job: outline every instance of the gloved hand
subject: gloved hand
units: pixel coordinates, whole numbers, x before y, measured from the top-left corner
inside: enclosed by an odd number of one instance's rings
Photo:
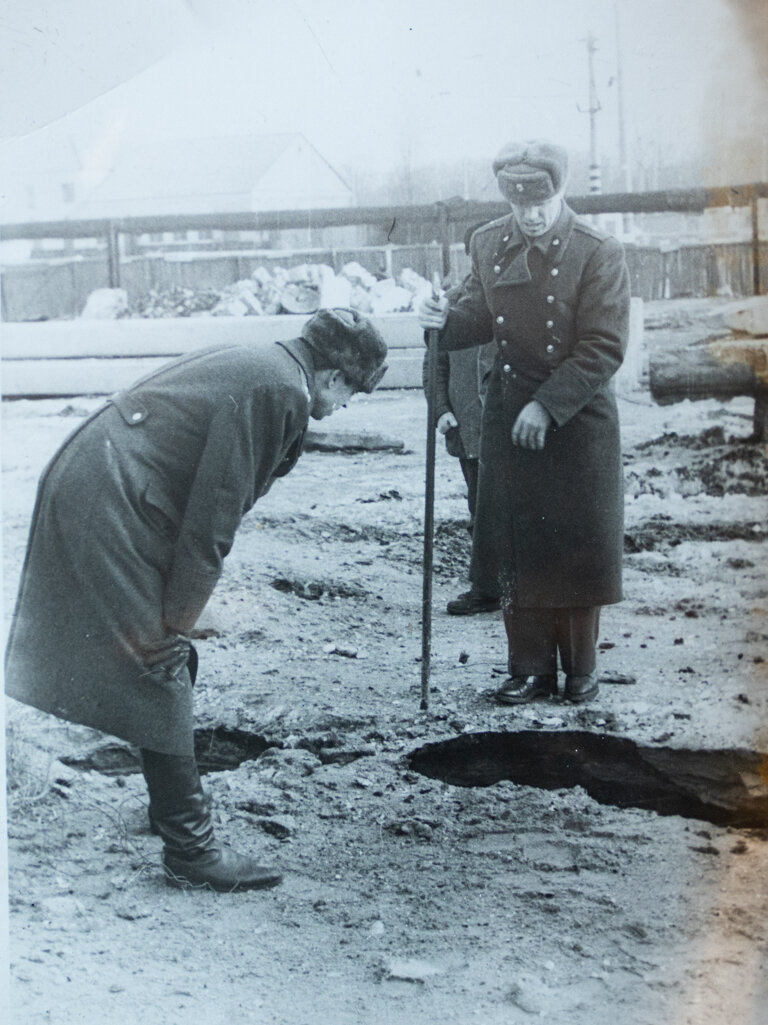
[[[445,435],[452,428],[458,427],[458,422],[451,411],[447,411],[440,416],[435,427],[441,435]]]

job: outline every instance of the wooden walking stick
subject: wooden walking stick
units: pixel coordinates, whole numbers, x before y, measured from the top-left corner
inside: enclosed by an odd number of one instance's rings
[[[423,574],[422,619],[421,699],[420,710],[429,710],[429,688],[431,653],[432,590],[434,534],[434,492],[436,447],[434,413],[436,398],[438,329],[429,329],[427,333],[427,372],[426,377],[427,425],[425,492]],[[434,299],[440,299],[441,291],[439,274],[434,273],[432,284],[432,295]]]

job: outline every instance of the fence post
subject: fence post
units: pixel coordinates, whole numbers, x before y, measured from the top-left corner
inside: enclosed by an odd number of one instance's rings
[[[755,402],[753,414],[753,433],[752,440],[761,443],[765,441],[768,433],[768,389],[759,389],[755,395]]]
[[[761,268],[760,264],[761,260],[760,246],[759,201],[756,193],[752,195],[750,203],[751,211],[752,233],[752,256],[753,278],[753,291],[754,295],[758,296],[762,294],[761,283]]]
[[[113,222],[109,221],[107,225],[106,235],[108,267],[109,287],[115,289],[121,287],[121,274],[119,234]]]
[[[450,229],[448,208],[446,202],[438,202],[436,205],[437,209],[438,225],[438,235],[442,251],[442,274],[443,278],[447,277],[450,273],[451,268],[450,237]]]

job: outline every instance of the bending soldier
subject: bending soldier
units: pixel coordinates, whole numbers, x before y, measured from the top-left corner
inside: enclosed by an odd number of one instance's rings
[[[281,874],[221,845],[214,834],[208,798],[203,792],[194,755],[192,691],[198,659],[188,637],[214,588],[242,517],[279,477],[289,473],[300,456],[309,418],[321,419],[343,406],[356,391],[372,392],[385,371],[386,346],[371,322],[350,309],[323,309],[309,320],[299,338],[262,347],[230,346],[199,351],[176,360],[109,400],[66,439],[41,476],[6,656],[6,691],[11,697],[58,716],[114,735],[140,747],[150,802],[150,821],[164,842],[164,868],[170,884],[228,890],[275,886]]]

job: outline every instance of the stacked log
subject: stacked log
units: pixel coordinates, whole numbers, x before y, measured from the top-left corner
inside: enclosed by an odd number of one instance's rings
[[[728,399],[738,396],[751,396],[755,397],[754,440],[764,440],[768,431],[768,297],[760,297],[738,305],[724,317],[724,323],[732,329],[729,334],[701,341],[673,352],[656,354],[649,362],[649,380],[652,397],[661,405],[685,400]]]

